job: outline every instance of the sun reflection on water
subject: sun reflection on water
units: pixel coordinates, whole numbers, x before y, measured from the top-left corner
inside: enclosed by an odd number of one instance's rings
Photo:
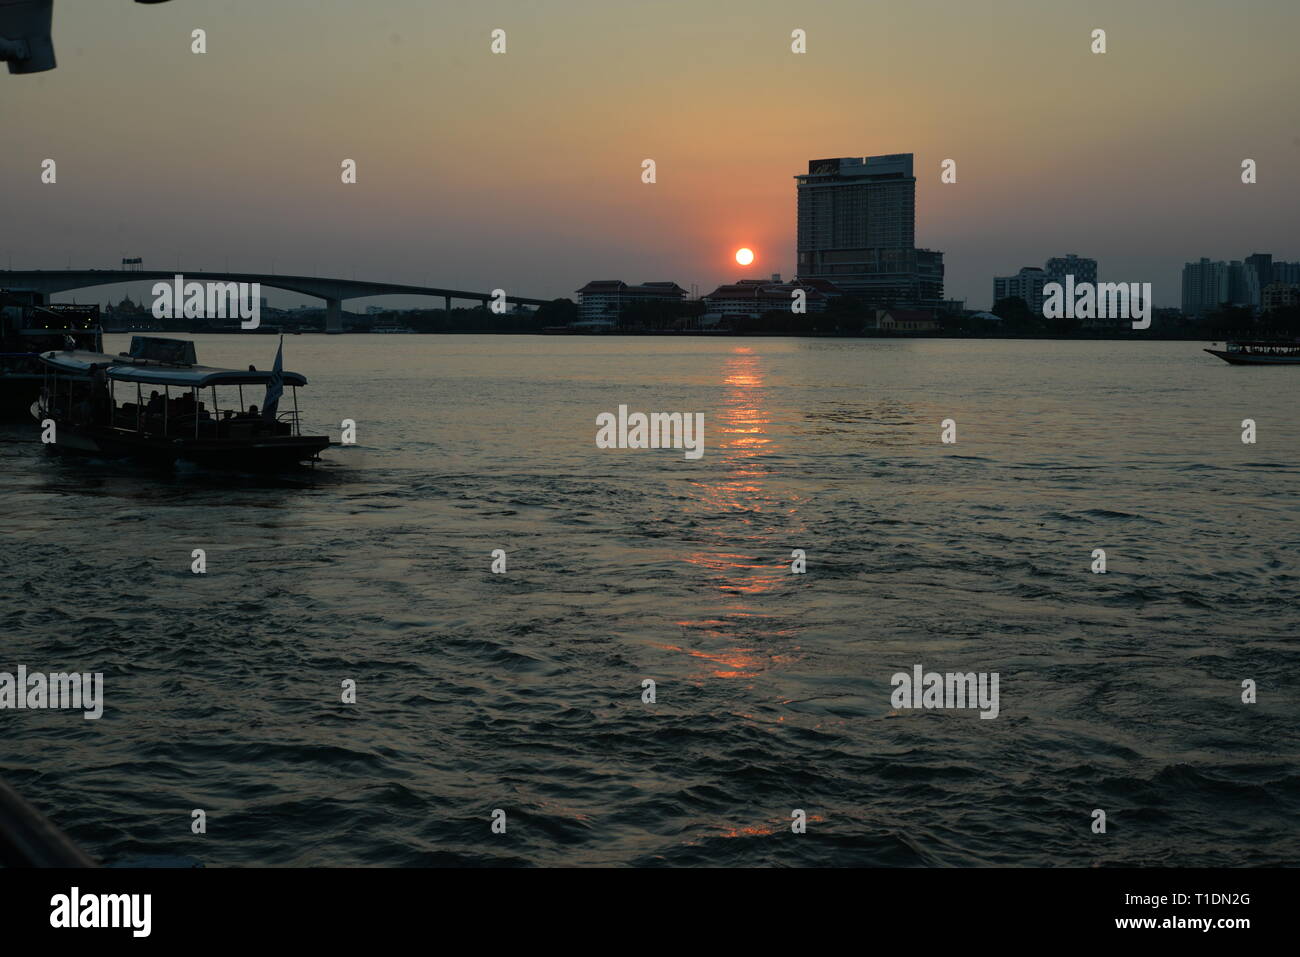
[[[706,675],[716,678],[753,678],[780,663],[790,660],[788,644],[772,645],[772,639],[793,639],[793,628],[758,609],[756,600],[787,585],[788,569],[771,547],[772,517],[780,511],[791,512],[791,501],[769,487],[773,469],[764,459],[778,449],[769,429],[773,420],[762,357],[739,345],[725,359],[720,378],[725,389],[722,407],[715,417],[715,449],[725,465],[722,474],[695,482],[704,544],[684,558],[717,593],[713,614],[707,619],[681,621],[683,646],[665,646],[700,660]],[[708,521],[720,513],[727,513],[730,520],[724,524]]]

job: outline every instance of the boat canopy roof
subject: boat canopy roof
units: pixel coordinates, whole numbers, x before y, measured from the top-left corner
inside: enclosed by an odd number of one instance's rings
[[[77,375],[89,375],[97,368],[102,368],[107,378],[117,381],[188,388],[204,388],[221,385],[266,385],[276,375],[270,370],[236,370],[202,366],[175,366],[136,362],[127,357],[78,350],[45,353],[40,356],[42,362],[57,370]],[[281,376],[284,385],[305,386],[308,380],[299,373],[284,371]]]

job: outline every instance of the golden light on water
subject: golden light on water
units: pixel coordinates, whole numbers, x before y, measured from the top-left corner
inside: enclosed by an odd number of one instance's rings
[[[683,643],[669,648],[692,657],[702,669],[700,674],[711,678],[750,681],[769,670],[797,660],[800,654],[794,644],[795,626],[766,612],[758,602],[766,595],[788,585],[789,567],[768,549],[765,536],[766,512],[794,506],[768,484],[772,469],[763,460],[777,444],[768,433],[773,418],[763,359],[747,346],[735,346],[718,370],[724,399],[714,421],[715,451],[726,465],[722,471],[692,482],[708,514],[729,513],[740,523],[723,534],[710,523],[702,528],[701,546],[684,557],[718,592],[713,616],[681,620]]]

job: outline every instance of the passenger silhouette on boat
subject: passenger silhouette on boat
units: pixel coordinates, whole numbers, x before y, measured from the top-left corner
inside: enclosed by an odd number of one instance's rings
[[[161,415],[163,412],[163,397],[157,390],[152,391],[146,407],[147,414],[154,415]]]

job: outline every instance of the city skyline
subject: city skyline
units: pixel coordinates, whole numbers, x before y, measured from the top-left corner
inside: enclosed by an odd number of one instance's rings
[[[5,111],[22,134],[0,163],[5,178],[33,183],[12,197],[13,237],[0,248],[18,269],[109,265],[137,255],[156,268],[256,270],[517,291],[526,296],[570,298],[588,280],[640,277],[708,289],[740,279],[795,275],[796,205],[792,179],[815,157],[915,153],[917,244],[944,253],[946,297],[986,307],[991,278],[1072,249],[1096,259],[1109,278],[1152,282],[1157,306],[1179,306],[1183,263],[1268,251],[1281,260],[1300,259],[1290,229],[1300,205],[1285,176],[1300,156],[1300,138],[1282,118],[1294,115],[1295,66],[1288,49],[1300,12],[1283,3],[1259,2],[1229,11],[1211,4],[1096,5],[1084,14],[1004,1],[934,14],[919,8],[870,10],[843,2],[793,14],[782,4],[660,5],[655,13],[574,2],[540,13],[500,3],[437,12],[407,1],[360,13],[346,5],[290,0],[248,29],[247,6],[63,9],[54,24],[59,70],[4,78]],[[1098,25],[1108,29],[1108,53],[1091,54],[1087,37]],[[197,25],[208,33],[208,53],[192,55],[188,36]],[[40,184],[40,163],[49,156],[59,161],[57,184]],[[357,160],[357,184],[339,183],[339,163]],[[506,29],[508,53],[489,52],[489,33]],[[1240,183],[1243,158],[1259,163],[1259,182]],[[1214,58],[1213,78],[1189,68],[1189,57]],[[806,30],[808,53],[791,53],[790,30]],[[86,79],[110,70],[117,79],[111,92]],[[757,252],[748,269],[731,259],[741,245]],[[941,163],[956,161],[957,183],[940,183]],[[643,159],[656,159],[656,183],[641,182]],[[563,74],[541,68],[558,56],[572,67]],[[1012,64],[993,54],[1004,47],[1017,49]],[[1137,149],[1149,137],[1163,144],[1159,152]],[[1020,80],[1027,69],[1039,77],[1030,90]]]

